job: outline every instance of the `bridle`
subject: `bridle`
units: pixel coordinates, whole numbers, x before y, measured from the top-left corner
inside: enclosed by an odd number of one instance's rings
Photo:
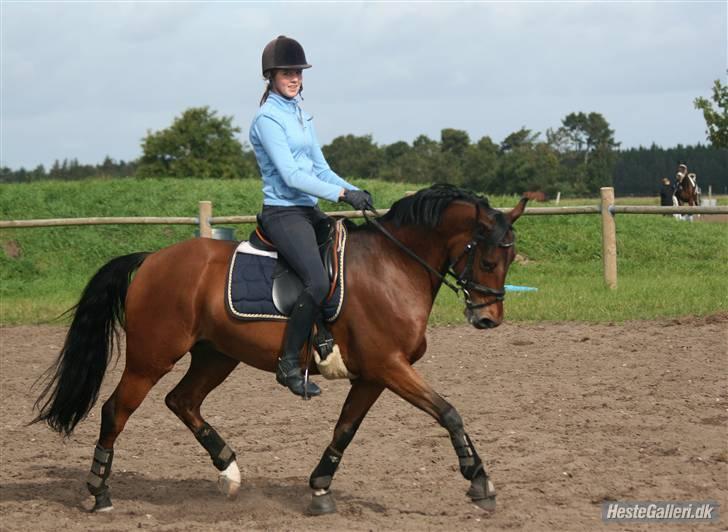
[[[476,202],[476,214],[473,232],[469,241],[456,259],[449,261],[443,274],[435,269],[402,243],[375,219],[367,216],[366,210],[370,210],[378,216],[377,212],[371,205],[361,211],[367,222],[375,227],[405,253],[416,261],[437,278],[457,295],[462,292],[467,310],[471,311],[492,305],[505,299],[505,291],[496,289],[477,283],[473,280],[474,270],[473,266],[477,247],[482,244],[487,245],[488,237],[480,228],[478,224],[480,207]],[[470,294],[474,292],[495,298],[491,301],[482,303],[474,303]],[[515,238],[509,242],[499,241],[496,246],[504,248],[514,247]],[[454,267],[461,262],[465,257],[465,267],[459,275],[454,271]],[[454,278],[454,284],[449,280],[447,276]],[[508,230],[513,228],[509,225]]]
[[[473,279],[474,271],[473,267],[475,256],[476,247],[481,244],[487,244],[487,236],[482,233],[478,226],[474,231],[470,241],[466,245],[464,249],[458,257],[449,264],[446,274],[455,278],[457,285],[462,292],[464,297],[466,308],[469,310],[474,310],[488,306],[505,300],[505,291],[496,289],[477,283]],[[474,303],[471,298],[471,292],[476,292],[486,296],[494,296],[493,300],[489,302],[479,303]],[[463,258],[464,256],[466,260],[465,267],[459,275],[453,269]],[[497,243],[498,247],[506,248],[513,247],[515,243],[515,239],[508,243],[501,241]],[[448,285],[457,293],[458,291],[448,283]]]

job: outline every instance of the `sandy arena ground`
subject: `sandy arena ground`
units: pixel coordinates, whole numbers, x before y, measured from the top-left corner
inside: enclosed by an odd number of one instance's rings
[[[387,391],[373,408],[346,454],[333,485],[339,513],[316,518],[302,515],[310,497],[306,479],[328,443],[349,383],[321,381],[324,396],[309,402],[300,401],[276,384],[273,376],[242,366],[207,399],[203,413],[236,451],[244,482],[237,500],[227,501],[216,491],[216,471],[194,438],[164,405],[163,397],[185,373],[188,357],[155,387],[117,441],[111,487],[115,510],[106,514],[87,514],[91,501],[84,484],[97,434],[100,402],[67,442],[42,425],[26,426],[37,391],[29,387],[54,358],[64,340],[65,328],[44,326],[0,328],[0,455],[0,529],[5,530],[288,530],[595,530],[724,530],[728,522],[728,315],[620,324],[507,324],[486,333],[464,326],[429,330],[429,350],[417,367],[435,388],[458,408],[498,490],[498,511],[488,517],[464,496],[468,483],[460,476],[447,433],[428,417]],[[601,520],[602,500],[708,500],[721,502],[721,523],[710,525],[604,525]],[[100,396],[105,399],[118,381],[122,362],[107,376]]]

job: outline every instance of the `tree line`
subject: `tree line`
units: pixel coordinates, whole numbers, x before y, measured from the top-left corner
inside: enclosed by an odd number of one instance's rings
[[[344,135],[336,138],[322,149],[330,165],[337,173],[348,178],[376,178],[389,181],[420,183],[446,182],[488,194],[520,194],[527,191],[541,191],[552,198],[558,191],[567,196],[594,195],[601,186],[614,186],[618,195],[647,195],[656,193],[661,178],[674,176],[678,163],[685,163],[691,172],[695,172],[704,191],[711,185],[715,193],[728,193],[728,88],[716,80],[713,97],[717,110],[710,101],[700,97],[695,100],[696,108],[703,111],[712,145],[681,146],[664,148],[655,145],[621,150],[606,118],[598,112],[573,112],[564,117],[558,127],[542,133],[523,127],[498,142],[487,136],[473,141],[465,130],[442,128],[439,140],[421,134],[411,143],[400,141],[384,145],[376,144],[370,135]],[[166,129],[148,133],[142,142],[142,156],[133,162],[115,161],[108,156],[99,165],[81,165],[74,159],[55,162],[48,171],[41,165],[32,170],[0,168],[0,182],[23,182],[44,179],[68,180],[102,176],[251,178],[259,176],[255,157],[247,143],[238,140],[241,129],[232,125],[233,117],[219,115],[208,107],[188,108]]]
[[[566,196],[594,194],[600,186],[614,186],[618,195],[651,195],[657,193],[660,178],[674,176],[677,164],[683,161],[697,174],[704,193],[711,184],[714,193],[728,194],[728,150],[703,145],[663,148],[655,145],[615,151],[613,168],[603,182],[595,170],[591,175],[593,185],[584,181],[573,161],[564,161],[546,145],[537,143],[504,150],[487,137],[475,142],[452,142],[452,137],[464,140],[468,133],[458,130],[443,130],[440,142],[422,135],[411,144],[402,141],[380,147],[368,136],[341,135],[322,148],[331,166],[343,175],[358,178],[379,178],[384,180],[417,183],[450,182],[488,194],[510,193],[519,194],[526,191],[542,191],[551,198],[557,191]],[[116,161],[107,156],[101,164],[79,164],[76,159],[57,161],[47,170],[42,164],[31,170],[0,167],[0,182],[6,183],[45,180],[75,180],[99,177],[109,178],[138,176],[139,161]],[[226,177],[259,178],[252,150],[242,148],[244,172]],[[202,177],[221,177],[225,174],[207,174]],[[515,137],[528,136],[525,129]]]
[[[100,164],[80,164],[76,158],[71,159],[55,160],[52,166],[47,169],[41,164],[30,170],[23,168],[14,171],[8,167],[0,167],[0,182],[28,182],[42,180],[78,180],[101,177],[115,178],[120,177],[127,177],[135,175],[138,166],[136,161],[113,160],[110,156],[106,156]]]

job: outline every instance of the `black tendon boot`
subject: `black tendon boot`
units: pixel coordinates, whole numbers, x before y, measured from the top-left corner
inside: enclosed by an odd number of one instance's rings
[[[282,385],[288,387],[295,395],[304,396],[304,380],[300,366],[299,357],[300,351],[311,332],[312,326],[319,311],[319,307],[315,303],[311,295],[304,291],[297,301],[289,319],[284,342],[284,350],[282,356],[278,360],[276,375],[277,381]],[[308,396],[318,396],[321,392],[319,387],[314,383],[309,381],[306,390]]]

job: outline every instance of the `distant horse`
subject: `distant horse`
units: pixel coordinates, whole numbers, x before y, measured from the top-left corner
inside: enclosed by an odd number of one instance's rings
[[[544,192],[542,191],[527,191],[523,193],[523,197],[527,198],[527,199],[535,201],[544,202],[546,201],[546,196]]]
[[[680,205],[699,206],[699,188],[697,185],[697,178],[695,173],[684,174],[679,172],[676,177],[676,188],[675,195]]]
[[[49,369],[50,381],[36,404],[40,412],[36,419],[68,437],[94,404],[114,348],[117,323],[122,323],[126,332],[126,365],[116,389],[102,407],[100,433],[86,484],[95,499],[94,511],[110,510],[112,505],[107,482],[111,472],[114,444],[131,414],[138,408],[149,391],[189,350],[192,362],[185,376],[164,400],[207,450],[220,474],[218,483],[223,494],[235,496],[241,481],[234,451],[200,415],[201,402],[242,362],[273,373],[283,340],[285,323],[269,321],[237,321],[226,311],[223,294],[227,271],[236,243],[201,238],[185,241],[152,253],[137,253],[115,258],[101,268],[84,289],[57,363]],[[467,495],[483,509],[495,509],[495,490],[455,408],[433,390],[411,365],[426,353],[426,324],[439,288],[443,283],[464,293],[466,319],[479,330],[498,326],[503,318],[504,280],[515,254],[513,224],[525,210],[526,198],[506,215],[490,207],[487,199],[448,185],[438,185],[396,202],[385,216],[350,231],[346,251],[346,303],[331,329],[347,367],[354,376],[331,441],[309,479],[313,495],[308,511],[311,515],[335,512],[335,503],[329,488],[342,456],[368,411],[385,387],[432,416],[448,431],[464,477],[471,482]],[[458,287],[446,279],[452,274]]]

